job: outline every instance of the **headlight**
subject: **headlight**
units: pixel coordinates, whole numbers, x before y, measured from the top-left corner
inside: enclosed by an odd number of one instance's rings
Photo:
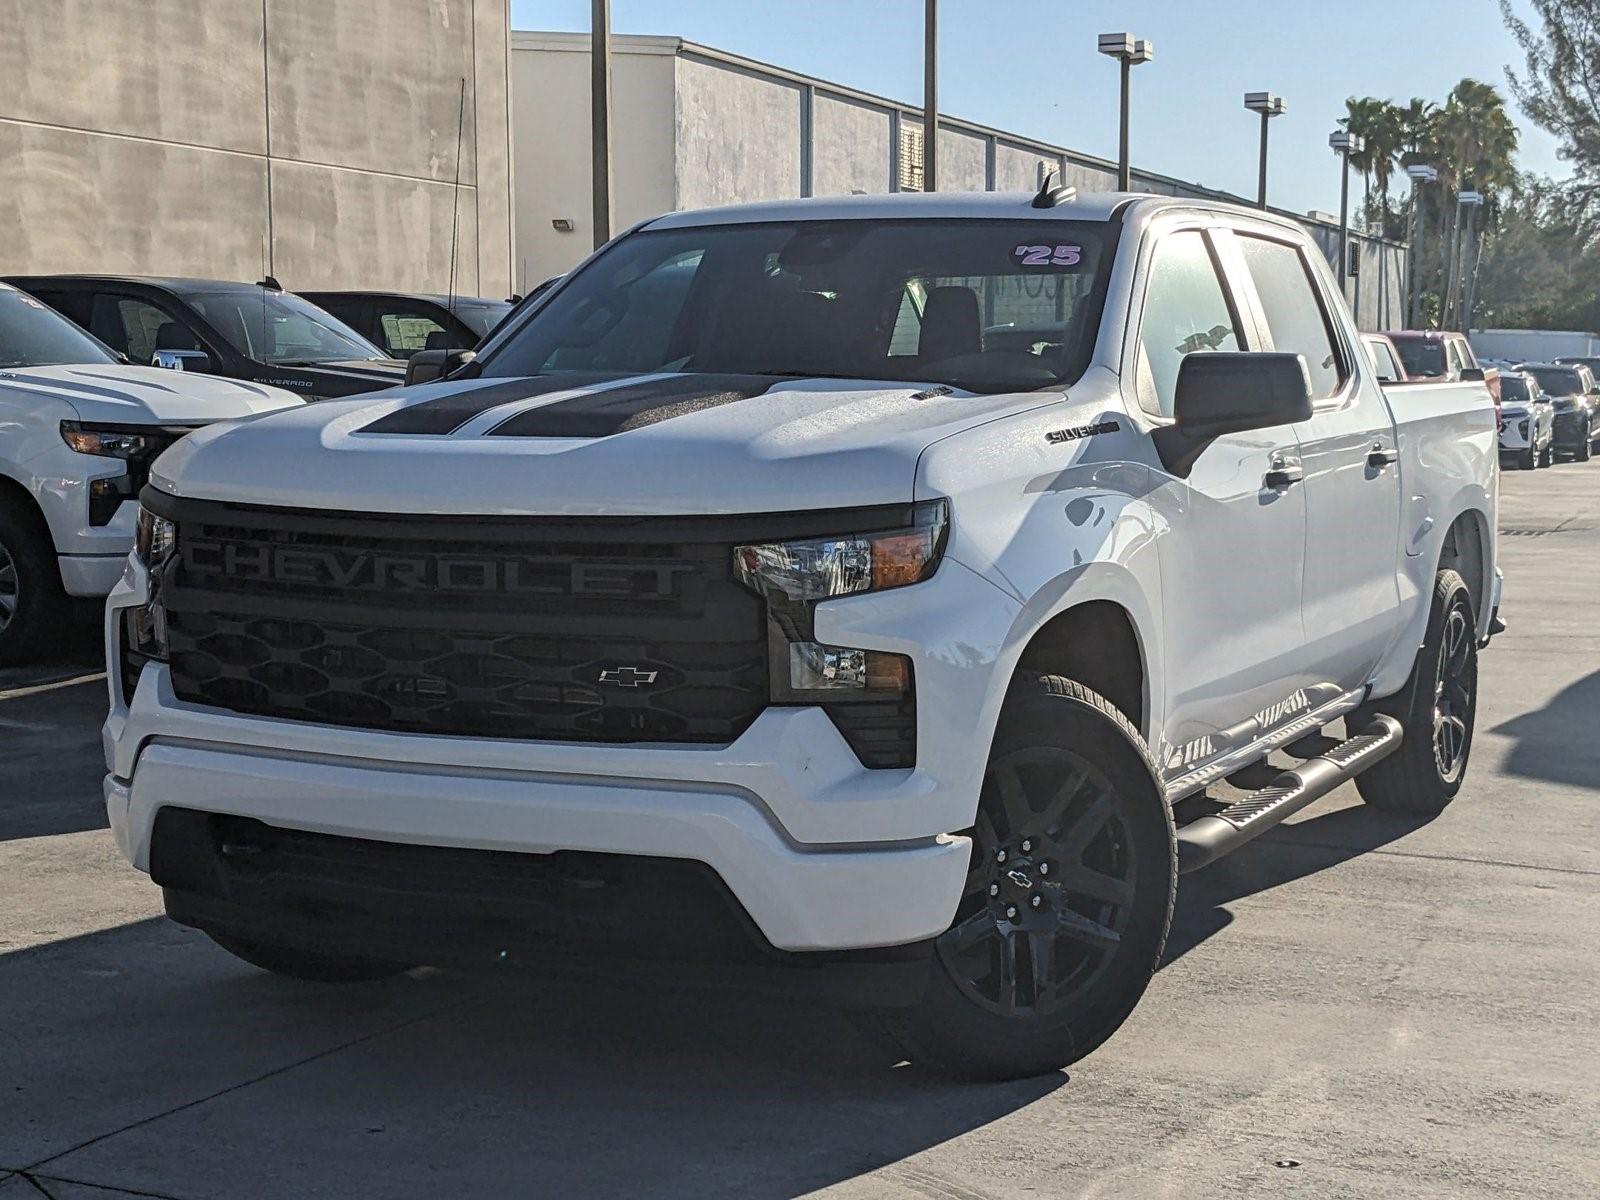
[[[152,512],[141,505],[137,514],[134,547],[134,554],[146,567],[152,570],[162,565],[176,548],[176,528],[172,522]]]
[[[61,421],[60,432],[63,441],[75,452],[127,460],[141,457],[157,451],[163,444],[160,439],[133,428],[110,425],[103,426],[89,425],[74,421]]]
[[[742,584],[770,599],[802,604],[833,597],[899,587],[919,582],[932,575],[942,554],[948,522],[948,502],[941,499],[916,505],[911,526],[877,533],[855,533],[832,537],[736,546],[734,550],[735,573]]]

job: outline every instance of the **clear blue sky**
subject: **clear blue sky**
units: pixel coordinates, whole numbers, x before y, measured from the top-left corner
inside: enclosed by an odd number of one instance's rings
[[[1440,100],[1464,75],[1505,87],[1504,66],[1522,64],[1521,53],[1502,23],[1496,0],[1271,0],[941,0],[941,111],[1107,157],[1116,155],[1116,65],[1094,52],[1097,33],[1126,30],[1155,41],[1156,59],[1134,71],[1133,158],[1141,166],[1249,196],[1256,188],[1257,125],[1241,105],[1244,91],[1271,90],[1285,96],[1289,112],[1274,121],[1271,200],[1290,209],[1337,211],[1338,171],[1325,142],[1350,95]],[[671,34],[909,102],[920,100],[922,0],[612,0],[615,32]],[[513,27],[520,29],[587,30],[589,0],[512,0]],[[1522,167],[1564,176],[1552,138],[1528,124],[1511,105],[1523,132]]]

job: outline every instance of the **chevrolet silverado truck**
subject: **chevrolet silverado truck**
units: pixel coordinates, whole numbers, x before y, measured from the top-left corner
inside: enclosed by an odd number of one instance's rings
[[[619,237],[507,321],[480,349],[418,364],[443,377],[380,396],[326,403],[188,437],[156,462],[128,571],[109,600],[105,802],[120,847],[163,888],[168,914],[264,969],[319,980],[381,977],[420,963],[640,960],[707,978],[705,962],[790,968],[790,981],[848,978],[909,1060],[965,1078],[1011,1078],[1061,1068],[1112,1035],[1151,981],[1167,934],[1177,875],[1233,851],[1348,779],[1377,808],[1436,815],[1461,788],[1474,730],[1478,658],[1498,606],[1496,417],[1481,381],[1382,388],[1320,253],[1295,224],[1252,209],[1048,187],[1036,195],[903,195],[769,203],[657,217]]]
[[[20,662],[47,650],[66,626],[67,597],[103,598],[122,575],[133,541],[137,500],[155,457],[186,433],[205,424],[302,404],[298,398],[277,389],[131,365],[34,297],[0,283],[0,666]]]

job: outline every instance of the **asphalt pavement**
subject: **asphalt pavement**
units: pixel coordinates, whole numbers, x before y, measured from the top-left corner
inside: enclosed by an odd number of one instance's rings
[[[1348,786],[1221,864],[1183,880],[1166,964],[1125,1029],[1069,1072],[1005,1086],[951,1085],[895,1063],[835,1012],[803,999],[510,976],[485,979],[423,969],[381,985],[303,985],[262,974],[160,916],[159,892],[114,852],[100,806],[98,725],[106,702],[90,622],[67,653],[45,667],[0,673],[0,1200],[168,1198],[683,1197],[993,1200],[1026,1197],[1600,1197],[1600,515],[1600,465],[1568,465],[1504,478],[1502,557],[1509,628],[1483,656],[1478,731],[1468,783],[1454,805],[1433,822],[1394,820],[1365,809]]]

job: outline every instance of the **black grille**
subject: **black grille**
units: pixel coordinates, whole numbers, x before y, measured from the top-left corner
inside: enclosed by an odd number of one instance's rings
[[[650,537],[649,522],[382,518],[183,502],[175,507],[179,552],[164,578],[175,694],[187,701],[255,714],[383,730],[551,740],[730,742],[752,723],[768,701],[765,620],[761,601],[732,579],[732,539],[717,537],[714,521],[656,526],[667,538]]]

